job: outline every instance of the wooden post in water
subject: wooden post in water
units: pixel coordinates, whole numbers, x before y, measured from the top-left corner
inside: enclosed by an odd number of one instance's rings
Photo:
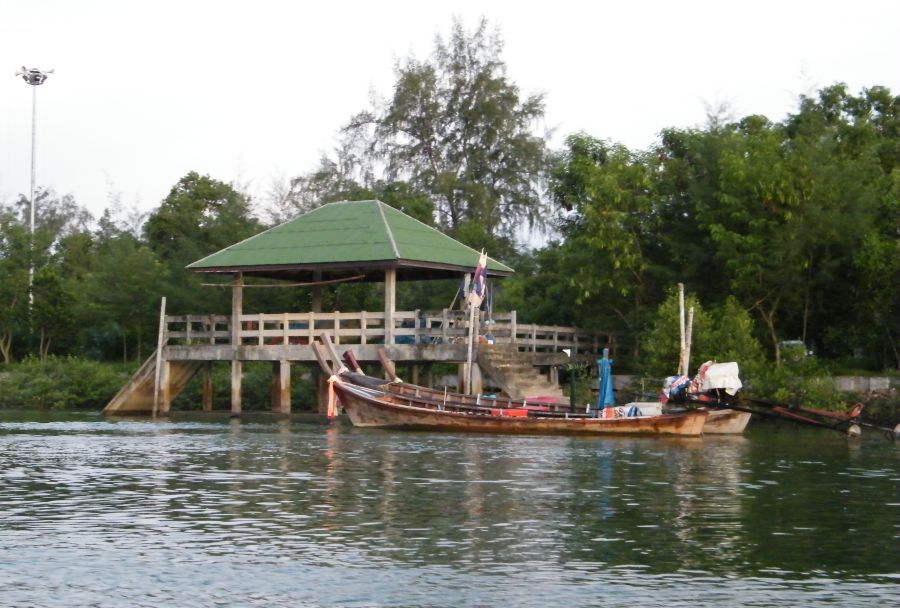
[[[233,285],[232,302],[231,337],[232,352],[231,369],[231,414],[241,414],[241,408],[242,361],[238,358],[241,347],[241,324],[243,293],[243,273],[236,273]]]
[[[165,324],[166,304],[166,298],[164,295],[161,299],[159,323],[155,367],[154,398],[152,412],[153,417],[155,417],[159,408],[161,373],[162,351],[165,340],[166,322]]]

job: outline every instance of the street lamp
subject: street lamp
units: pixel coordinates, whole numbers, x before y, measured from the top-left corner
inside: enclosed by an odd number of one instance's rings
[[[43,71],[37,68],[27,68],[23,65],[21,70],[16,72],[16,76],[21,76],[26,83],[32,86],[32,131],[31,164],[30,202],[29,217],[30,250],[29,269],[29,311],[33,303],[33,294],[32,289],[34,272],[33,255],[34,228],[35,222],[35,169],[36,147],[36,94],[37,86],[42,85],[54,70]]]

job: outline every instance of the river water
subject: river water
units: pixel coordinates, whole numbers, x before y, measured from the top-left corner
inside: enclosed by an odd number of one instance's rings
[[[28,414],[0,412],[0,606],[275,606],[888,606],[900,603],[900,446],[871,433],[855,443],[835,433],[754,423],[744,436],[684,440],[465,435],[363,430],[306,419],[179,417],[166,421],[105,419],[96,414]]]

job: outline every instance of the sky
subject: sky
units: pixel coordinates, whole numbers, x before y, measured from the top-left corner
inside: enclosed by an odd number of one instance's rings
[[[551,134],[551,146],[560,147],[566,135],[580,131],[636,149],[650,148],[663,128],[702,126],[710,109],[727,106],[733,118],[758,113],[777,121],[796,109],[798,97],[839,81],[855,92],[878,84],[900,93],[900,2],[890,1],[617,1],[502,2],[487,0],[354,2],[248,1],[0,0],[0,202],[10,202],[30,188],[32,88],[14,74],[22,66],[56,70],[37,91],[36,183],[72,196],[98,218],[114,199],[145,212],[156,207],[180,178],[192,170],[237,185],[264,206],[274,183],[315,169],[321,156],[335,147],[338,129],[355,113],[368,107],[372,93],[389,95],[397,62],[409,56],[428,57],[437,35],[447,36],[454,16],[471,30],[483,15],[501,31],[508,74],[524,94],[544,93],[547,118],[538,128]]]

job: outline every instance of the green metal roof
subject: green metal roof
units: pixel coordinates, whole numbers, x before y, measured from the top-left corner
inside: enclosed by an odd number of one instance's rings
[[[317,271],[323,277],[345,276],[354,273],[396,268],[400,279],[440,278],[474,270],[480,253],[378,200],[330,203],[190,264],[187,268],[199,272],[243,272],[253,275],[283,278],[305,276]],[[489,258],[488,275],[510,275],[513,269]]]

